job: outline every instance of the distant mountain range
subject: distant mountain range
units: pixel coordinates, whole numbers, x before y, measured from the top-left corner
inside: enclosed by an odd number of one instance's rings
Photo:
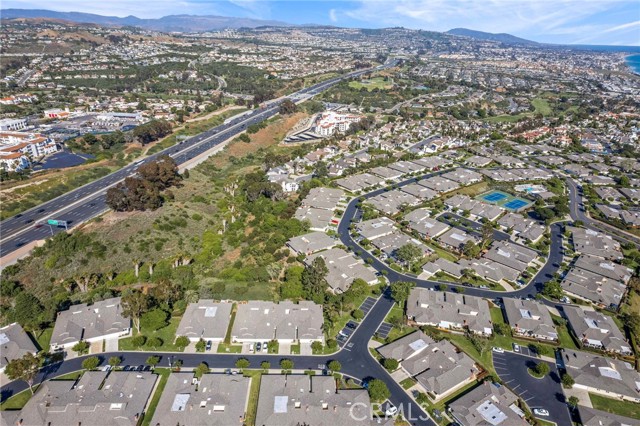
[[[114,16],[104,16],[95,14],[76,12],[62,12],[38,9],[1,9],[0,16],[4,19],[31,18],[44,18],[69,21],[79,23],[90,23],[105,26],[132,26],[150,30],[166,32],[201,32],[214,30],[244,28],[254,28],[264,26],[293,26],[279,21],[229,17],[209,15],[204,16],[188,15],[171,15],[156,19],[143,19],[133,16],[129,16],[122,18]]]
[[[35,18],[51,19],[69,21],[77,23],[87,23],[105,26],[129,26],[164,32],[201,32],[224,29],[253,28],[264,26],[275,26],[290,27],[294,25],[279,21],[209,15],[171,15],[155,19],[142,19],[134,16],[120,17],[77,12],[62,12],[40,9],[1,9],[0,16],[4,19]],[[478,31],[462,28],[456,28],[446,32],[445,34],[470,37],[475,39],[486,40],[511,44],[520,44],[537,45],[538,43],[505,33],[497,34]],[[303,26],[314,26],[313,24]]]
[[[464,28],[456,28],[445,32],[448,34],[460,36],[464,36],[476,39],[483,40],[506,43],[507,44],[517,44],[538,45],[539,43],[529,40],[521,38],[505,33],[491,33],[472,30]]]

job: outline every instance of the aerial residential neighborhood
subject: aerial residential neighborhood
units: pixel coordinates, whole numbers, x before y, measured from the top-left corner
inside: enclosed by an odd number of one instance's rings
[[[0,14],[0,418],[1,426],[380,426],[628,426],[640,424],[640,69],[637,1],[496,2],[450,0],[446,2],[322,1],[108,2],[109,13],[97,2],[6,1]]]

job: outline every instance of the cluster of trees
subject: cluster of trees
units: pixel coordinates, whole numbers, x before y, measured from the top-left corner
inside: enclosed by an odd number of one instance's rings
[[[168,135],[173,131],[170,123],[164,120],[153,120],[134,128],[133,135],[141,144],[145,145]]]
[[[279,113],[283,115],[293,114],[293,113],[297,112],[297,105],[289,99],[287,97],[281,104],[279,108]]]
[[[248,202],[253,202],[262,197],[266,197],[273,201],[282,200],[285,196],[285,195],[280,186],[268,181],[266,174],[262,171],[256,171],[246,175],[243,182],[242,188]]]
[[[161,194],[162,191],[178,183],[181,179],[179,174],[177,165],[171,157],[167,156],[161,156],[158,160],[146,163],[142,165],[138,168],[136,177],[127,177],[124,182],[108,190],[106,196],[106,202],[109,207],[116,211],[151,210],[156,209],[163,204],[164,198]]]
[[[535,212],[541,220],[543,220],[548,223],[554,220],[561,219],[570,212],[568,196],[556,196],[545,202],[538,200],[535,205]]]

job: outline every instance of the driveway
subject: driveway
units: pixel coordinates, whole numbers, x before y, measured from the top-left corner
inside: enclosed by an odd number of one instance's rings
[[[539,418],[545,420],[552,421],[559,425],[571,425],[570,413],[565,402],[565,398],[558,371],[554,363],[548,362],[550,369],[550,374],[541,379],[534,378],[526,370],[539,362],[546,362],[531,357],[511,352],[493,353],[493,360],[496,371],[503,383],[524,400],[531,409],[538,408],[543,408],[549,411],[549,416]]]

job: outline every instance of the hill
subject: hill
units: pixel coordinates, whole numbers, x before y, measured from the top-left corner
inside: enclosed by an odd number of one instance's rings
[[[445,32],[448,34],[460,36],[464,36],[480,40],[484,40],[500,42],[508,44],[521,44],[536,45],[540,43],[521,38],[505,33],[491,33],[472,30],[464,28],[456,28]]]
[[[33,18],[42,18],[64,20],[79,23],[89,23],[107,26],[132,26],[150,30],[166,32],[197,32],[226,29],[253,28],[264,26],[292,26],[289,24],[278,21],[208,15],[203,16],[187,15],[171,15],[155,19],[143,19],[133,16],[122,17],[112,16],[104,16],[95,14],[76,12],[62,12],[39,9],[1,9],[0,15],[4,19]]]

